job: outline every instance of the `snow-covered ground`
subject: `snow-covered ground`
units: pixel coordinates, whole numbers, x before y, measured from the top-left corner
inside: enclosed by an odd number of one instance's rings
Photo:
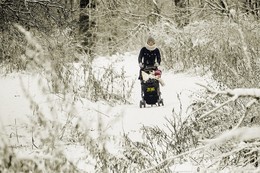
[[[188,107],[192,101],[191,96],[193,92],[197,92],[201,88],[194,83],[199,82],[201,83],[206,82],[204,77],[197,76],[190,74],[175,74],[171,71],[163,71],[162,78],[166,85],[161,87],[162,97],[165,105],[160,107],[156,106],[151,107],[149,105],[145,108],[139,108],[140,94],[140,84],[137,79],[139,72],[139,68],[137,62],[137,55],[134,53],[127,53],[123,55],[115,55],[111,57],[100,57],[95,60],[93,64],[93,69],[101,69],[111,65],[120,72],[123,68],[126,74],[127,80],[131,81],[136,80],[130,99],[133,104],[125,104],[113,106],[109,106],[103,101],[92,102],[88,100],[83,99],[76,104],[77,118],[81,118],[88,126],[88,128],[97,129],[98,123],[101,119],[103,123],[104,133],[117,136],[127,133],[132,140],[142,140],[142,136],[139,132],[142,126],[157,126],[166,129],[164,125],[166,122],[165,118],[171,118],[173,108],[177,113],[180,109],[180,103],[182,108],[182,118],[185,119],[185,115]],[[40,75],[18,74],[17,73],[0,77],[0,117],[2,129],[7,129],[1,134],[13,136],[10,134],[15,133],[15,128],[18,129],[18,134],[26,136],[22,129],[26,129],[26,123],[29,123],[28,117],[34,116],[34,108],[32,109],[29,99],[30,98],[39,104],[39,109],[47,115],[49,110],[46,108],[54,105],[60,104],[60,98],[55,95],[43,93],[40,84],[39,86]],[[78,160],[81,156],[80,147],[67,147],[67,154],[74,153],[72,159]],[[178,167],[174,167],[175,170],[191,171],[191,167],[182,165]],[[117,152],[118,147],[112,144],[108,144],[112,152]],[[65,106],[56,111],[60,111],[63,115],[69,108]],[[26,137],[19,140],[19,144],[23,145],[23,142],[32,140]],[[66,122],[66,117],[48,117],[54,119],[56,118],[62,121]],[[29,96],[24,94],[24,88],[31,95]],[[79,167],[84,167],[83,163],[79,162]],[[180,99],[176,98],[179,93]],[[13,139],[17,143],[17,139]]]

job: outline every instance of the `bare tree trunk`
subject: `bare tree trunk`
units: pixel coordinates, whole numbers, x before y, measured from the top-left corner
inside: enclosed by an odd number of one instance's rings
[[[96,5],[94,1],[92,0],[80,0],[80,11],[81,9],[79,20],[79,31],[83,38],[82,44],[83,48],[84,51],[91,56],[93,52],[92,52],[94,45],[94,37],[93,30],[92,30],[95,25],[95,21],[90,20],[90,11],[96,8]]]
[[[188,24],[189,22],[189,14],[190,12],[188,8],[186,7],[189,7],[189,0],[174,0],[174,2],[176,9],[176,21],[180,27],[182,27]]]
[[[185,0],[174,0],[176,8],[177,7],[182,8],[186,7]]]

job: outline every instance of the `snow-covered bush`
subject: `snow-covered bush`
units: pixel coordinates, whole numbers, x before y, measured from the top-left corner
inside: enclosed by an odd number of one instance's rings
[[[52,37],[35,33],[33,34],[19,25],[15,25],[17,32],[20,33],[19,37],[24,43],[19,47],[25,51],[20,54],[24,65],[23,71],[32,76],[37,76],[39,86],[41,90],[38,94],[42,94],[46,102],[40,103],[32,96],[31,91],[27,89],[21,80],[22,89],[30,104],[31,111],[34,116],[30,116],[30,122],[26,127],[26,133],[31,133],[31,139],[22,144],[33,148],[33,154],[22,154],[19,157],[19,147],[10,143],[8,137],[3,137],[0,150],[1,154],[0,165],[1,171],[8,172],[30,171],[37,172],[81,172],[76,167],[65,153],[64,141],[74,145],[79,144],[85,148],[87,152],[85,156],[90,158],[85,161],[94,160],[94,168],[97,172],[101,172],[105,169],[115,170],[121,172],[126,169],[128,163],[122,162],[121,159],[110,154],[105,148],[106,142],[110,141],[113,136],[106,136],[102,133],[104,127],[100,127],[99,135],[98,139],[92,136],[89,131],[89,127],[84,123],[74,122],[74,117],[77,116],[77,105],[85,98],[95,101],[105,101],[107,104],[127,102],[133,86],[130,80],[127,87],[124,69],[118,72],[111,67],[103,68],[104,74],[100,76],[92,69],[92,63],[86,54],[80,52],[74,38],[69,36],[69,31],[55,32]],[[114,163],[113,167],[107,163]],[[23,158],[25,155],[30,157]],[[16,45],[19,45],[17,41]]]
[[[1,158],[0,161],[0,166],[1,172],[5,173],[28,172],[42,173],[43,172],[80,172],[75,166],[68,161],[65,155],[61,152],[55,151],[57,152],[49,152],[47,153],[39,151],[38,153],[31,154],[27,156],[16,154],[18,153],[13,150],[16,150],[7,145],[9,144],[1,140],[0,147]]]
[[[212,72],[215,79],[224,83],[230,87],[259,87],[258,83],[259,79],[257,74],[259,73],[259,53],[258,48],[260,44],[259,41],[260,36],[258,30],[259,26],[259,22],[253,22],[247,19],[249,18],[244,19],[242,15],[237,22],[229,18],[220,18],[217,16],[206,17],[205,20],[192,21],[186,26],[182,28],[178,28],[176,24],[173,21],[164,19],[160,20],[157,24],[150,28],[150,33],[156,37],[158,46],[161,48],[163,56],[162,60],[164,65],[168,68],[178,71],[187,69],[201,67],[206,71],[210,70]]]
[[[0,36],[0,61],[1,73],[8,73],[19,70],[24,70],[25,68],[25,64],[20,56],[25,51],[23,45],[25,44],[25,40],[22,39],[22,34],[18,32],[16,28],[10,26],[9,31],[3,31],[1,35]]]
[[[42,77],[46,79],[48,84],[47,89],[45,86],[44,90],[48,90],[51,92],[59,94],[74,93],[75,96],[80,97],[87,97],[95,101],[99,100],[116,101],[126,102],[129,97],[128,92],[132,88],[132,84],[129,84],[129,86],[113,89],[115,85],[119,82],[126,85],[124,70],[120,72],[115,72],[113,68],[103,69],[106,76],[97,76],[92,68],[92,58],[80,51],[81,47],[77,42],[76,38],[70,35],[71,31],[69,29],[62,31],[57,30],[50,37],[47,35],[36,33],[33,35],[20,26],[16,25],[19,31],[25,35],[25,39],[21,39],[22,35],[18,38],[25,42],[21,46],[19,41],[15,42],[18,47],[18,44],[23,53],[16,52],[20,62],[17,61],[17,65],[22,66],[24,71],[33,73],[41,71]],[[12,66],[15,64],[6,64],[5,62],[4,66]]]

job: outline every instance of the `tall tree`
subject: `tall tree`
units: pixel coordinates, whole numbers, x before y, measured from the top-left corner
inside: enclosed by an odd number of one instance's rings
[[[183,26],[187,25],[189,22],[189,14],[190,12],[188,8],[189,6],[189,0],[174,0],[175,5],[176,9],[176,21],[178,24],[178,25],[182,27]]]
[[[91,11],[96,9],[96,4],[94,0],[80,0],[80,9],[79,26],[79,32],[83,39],[82,42],[83,49],[87,54],[92,55],[92,50],[94,46],[95,41],[94,40],[94,34],[93,29],[95,26],[95,22],[91,17]]]

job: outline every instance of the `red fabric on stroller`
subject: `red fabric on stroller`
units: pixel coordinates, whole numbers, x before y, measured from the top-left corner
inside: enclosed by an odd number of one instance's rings
[[[157,70],[159,69],[155,70],[154,75],[160,77],[161,77],[162,72],[160,71],[162,70]]]

